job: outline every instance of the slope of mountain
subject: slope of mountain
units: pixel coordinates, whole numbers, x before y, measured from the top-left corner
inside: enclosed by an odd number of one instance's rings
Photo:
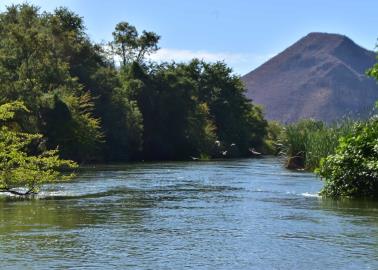
[[[267,119],[280,121],[286,123],[292,122],[304,118],[313,118],[330,122],[347,115],[365,114],[371,109],[378,98],[378,85],[374,80],[366,76],[365,72],[368,68],[372,67],[376,60],[375,53],[362,48],[345,36],[325,33],[310,33],[288,48],[259,67],[242,77],[247,89],[247,96],[257,103],[263,105]]]

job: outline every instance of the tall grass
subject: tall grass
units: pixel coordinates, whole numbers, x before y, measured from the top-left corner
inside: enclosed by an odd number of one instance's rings
[[[350,119],[346,119],[328,126],[324,122],[311,120],[303,120],[295,124],[291,124],[285,127],[280,139],[281,149],[281,154],[285,157],[286,163],[286,167],[293,169],[297,169],[302,168],[308,170],[313,170],[318,167],[321,159],[334,153],[339,141],[339,138],[351,132],[356,122]]]

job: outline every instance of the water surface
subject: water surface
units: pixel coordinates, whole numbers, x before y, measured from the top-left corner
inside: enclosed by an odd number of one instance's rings
[[[39,197],[33,200],[23,200],[6,197],[0,198],[0,249],[1,269],[331,269],[378,269],[378,203],[366,201],[336,201],[321,199],[316,194],[321,188],[322,182],[310,173],[291,172],[284,169],[276,158],[206,162],[152,163],[89,167],[81,172],[78,179],[72,182],[45,187]]]

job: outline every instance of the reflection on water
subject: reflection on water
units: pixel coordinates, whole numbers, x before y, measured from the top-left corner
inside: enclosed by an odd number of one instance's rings
[[[88,167],[82,170],[79,178],[75,181],[54,186],[46,186],[38,197],[32,200],[19,199],[5,196],[0,197],[0,257],[2,261],[1,269],[209,269],[353,269],[378,268],[378,202],[322,199],[317,194],[321,187],[321,182],[311,174],[286,171],[276,159],[207,162],[148,163],[140,164]]]

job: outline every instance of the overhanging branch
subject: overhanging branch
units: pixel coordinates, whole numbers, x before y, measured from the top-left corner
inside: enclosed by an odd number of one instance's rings
[[[32,190],[34,189],[30,189],[25,192],[21,192],[13,189],[5,188],[0,188],[0,192],[9,193],[14,195],[23,196],[33,195],[37,193]]]

